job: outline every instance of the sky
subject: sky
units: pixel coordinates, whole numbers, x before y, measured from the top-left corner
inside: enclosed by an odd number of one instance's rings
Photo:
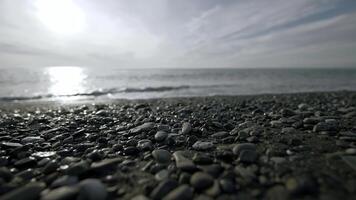
[[[256,68],[271,67],[356,67],[356,0],[350,0],[194,0],[129,0],[0,0],[0,68],[25,67],[70,66],[133,68]]]

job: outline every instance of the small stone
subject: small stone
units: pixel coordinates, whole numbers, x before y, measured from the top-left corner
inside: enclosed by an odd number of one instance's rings
[[[161,149],[157,150],[152,151],[152,155],[155,160],[159,163],[165,164],[170,162],[171,160],[172,155],[171,154],[169,151]]]
[[[107,198],[108,194],[108,193],[105,186],[102,182],[97,179],[85,179],[79,183],[79,194],[77,200],[104,200]]]
[[[214,182],[214,178],[210,175],[206,173],[201,172],[197,172],[193,174],[190,180],[190,184],[196,189],[198,190],[202,190],[211,186]]]
[[[220,132],[215,133],[212,135],[211,136],[211,137],[216,138],[223,138],[228,136],[229,135],[228,132],[224,131],[220,131]]]
[[[146,139],[138,141],[137,148],[138,148],[143,151],[151,150],[152,148],[152,141],[148,139]]]
[[[228,179],[222,179],[219,181],[221,189],[225,192],[227,193],[231,193],[235,191],[236,188],[234,182]]]
[[[302,103],[298,105],[298,109],[302,111],[304,111],[308,109],[309,107],[307,104],[303,103]]]
[[[319,118],[304,118],[303,121],[304,124],[309,124],[313,125],[318,123],[320,120]]]
[[[283,126],[283,123],[281,121],[275,120],[270,122],[271,126],[271,127],[278,128],[279,128]]]
[[[101,161],[92,163],[90,167],[90,169],[97,172],[104,171],[105,171],[112,168],[113,167],[117,164],[123,160],[120,158],[114,158],[112,159],[105,159]]]
[[[310,194],[315,194],[318,192],[319,188],[318,184],[316,180],[309,176],[300,176],[296,178],[289,178],[286,182],[286,187],[294,196],[298,196]]]
[[[123,152],[125,155],[129,155],[132,156],[136,155],[140,152],[138,148],[131,146],[124,148]]]
[[[1,178],[6,181],[8,182],[9,181],[13,178],[13,175],[8,168],[4,167],[1,167],[0,170],[0,178]]]
[[[338,129],[338,125],[336,123],[332,122],[329,123],[325,122],[320,122],[314,126],[313,129],[314,132],[331,131],[336,131]]]
[[[1,145],[4,149],[18,148],[23,147],[23,145],[19,143],[9,142],[2,142]]]
[[[56,161],[51,161],[49,162],[44,166],[43,171],[44,174],[49,174],[56,171],[59,166],[58,162]]]
[[[170,192],[162,199],[165,200],[191,200],[193,197],[193,189],[188,186],[189,185],[183,184]]]
[[[254,163],[256,160],[258,156],[256,152],[257,151],[251,150],[242,150],[239,155],[238,161],[239,160],[240,162],[247,163]]]
[[[295,134],[296,133],[296,129],[292,127],[286,127],[281,129],[283,130],[281,131],[283,135],[284,134]]]
[[[158,131],[155,135],[154,137],[157,142],[162,142],[163,141],[168,137],[168,133],[167,133],[164,131]]]
[[[196,153],[193,158],[194,163],[202,165],[205,165],[213,163],[213,160],[210,156]]]
[[[38,176],[38,171],[36,171],[32,169],[27,169],[23,171],[16,174],[17,177],[20,177],[25,180],[29,180],[36,176],[37,174]]]
[[[39,198],[41,191],[45,189],[45,184],[40,182],[34,182],[13,190],[9,192],[2,196],[1,195],[1,200],[35,200]]]
[[[36,161],[33,157],[26,157],[28,158],[24,158],[20,160],[19,160],[14,163],[15,167],[22,168],[28,168],[36,166],[37,162]]]
[[[62,186],[64,187],[57,188],[52,190],[46,194],[42,196],[41,200],[60,200],[75,199],[79,191],[78,187],[70,186],[72,187],[66,186]]]
[[[193,171],[197,168],[196,167],[192,161],[184,156],[184,152],[182,151],[177,151],[173,153],[173,156],[176,162],[176,167],[185,171]]]
[[[56,153],[55,151],[45,151],[43,152],[36,152],[32,154],[33,157],[40,158],[44,158],[51,157],[57,154]]]
[[[151,198],[155,200],[157,200],[161,199],[178,186],[178,182],[172,179],[168,179],[164,181],[163,181],[154,188],[150,195]]]
[[[51,187],[54,188],[65,186],[69,186],[74,185],[78,183],[78,177],[76,176],[71,176],[66,175],[59,177],[59,178],[52,182]]]
[[[140,194],[142,195],[133,196],[135,197],[131,198],[131,200],[151,200],[149,198],[144,195]]]
[[[341,157],[345,163],[349,165],[352,169],[356,170],[356,156],[346,155],[348,156],[341,156]]]
[[[288,191],[281,185],[277,185],[273,187],[268,190],[266,194],[266,199],[269,200],[284,200],[288,199]]]
[[[45,141],[42,137],[36,136],[37,137],[31,136],[27,137],[26,137],[21,140],[22,143],[40,143]]]
[[[235,145],[232,150],[235,155],[239,155],[243,150],[250,150],[255,151],[256,149],[256,145],[252,143],[241,143],[236,145]]]
[[[356,153],[356,148],[349,148],[345,150],[345,153],[351,155],[355,155]]]
[[[167,179],[169,176],[169,171],[165,169],[161,170],[155,174],[155,179],[159,181],[161,181]]]
[[[220,186],[218,181],[216,180],[215,180],[212,185],[213,186],[211,186],[208,188],[206,188],[205,193],[206,194],[213,197],[217,197],[221,192]]]
[[[130,133],[135,134],[137,134],[143,132],[148,131],[154,128],[155,124],[156,123],[151,122],[147,122],[143,124],[134,128],[130,129]]]
[[[192,129],[192,127],[190,123],[188,122],[184,122],[186,123],[183,123],[181,133],[182,131],[183,136],[185,134],[191,133],[190,132]]]
[[[86,172],[89,168],[89,163],[85,161],[80,161],[82,162],[75,163],[71,165],[67,168],[66,173],[69,175],[80,175]]]
[[[208,150],[214,148],[214,144],[212,142],[208,142],[198,141],[194,143],[192,147],[194,148],[192,149],[199,150]]]

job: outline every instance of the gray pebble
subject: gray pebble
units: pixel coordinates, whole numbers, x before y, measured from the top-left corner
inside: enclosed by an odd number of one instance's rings
[[[190,186],[185,184],[178,187],[167,194],[163,199],[164,200],[191,200],[193,197],[193,189],[189,187]]]
[[[191,176],[190,183],[195,189],[200,190],[204,189],[211,186],[214,182],[214,178],[210,175],[206,173],[202,172],[196,172]]]
[[[152,151],[152,155],[155,160],[159,163],[166,164],[164,163],[169,163],[171,160],[172,155],[171,154],[169,151],[163,149],[160,149]]]
[[[108,193],[105,186],[102,182],[97,179],[85,179],[79,183],[79,194],[77,200],[104,200],[107,198],[108,194]]]

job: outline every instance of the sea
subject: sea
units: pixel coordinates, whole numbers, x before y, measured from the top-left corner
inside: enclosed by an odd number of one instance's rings
[[[134,99],[205,96],[228,95],[245,95],[306,92],[347,90],[356,91],[356,68],[335,68],[331,69],[301,68],[265,69],[226,69],[222,68],[212,69],[132,69],[81,67],[71,67],[11,68],[0,68],[0,102],[13,101],[70,101],[93,100]]]

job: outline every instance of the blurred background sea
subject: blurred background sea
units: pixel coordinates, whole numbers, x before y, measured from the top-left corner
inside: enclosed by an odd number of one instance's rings
[[[301,69],[297,68],[291,69],[108,69],[77,67],[49,67],[45,68],[28,69],[24,68],[8,68],[0,69],[0,101],[15,101],[42,100],[59,101],[89,99],[97,99],[101,100],[110,99],[142,99],[151,98],[230,95],[262,94],[269,93],[288,93],[321,91],[356,90],[356,69]]]

